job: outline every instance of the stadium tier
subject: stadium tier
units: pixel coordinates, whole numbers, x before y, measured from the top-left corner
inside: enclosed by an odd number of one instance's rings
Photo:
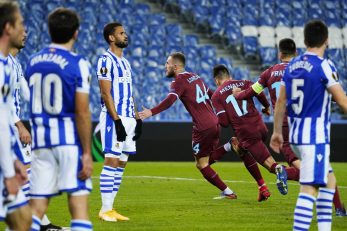
[[[217,57],[215,46],[199,44],[199,36],[191,34],[184,34],[179,23],[172,23],[167,20],[165,14],[152,12],[149,4],[132,0],[21,0],[20,3],[27,27],[28,35],[26,46],[21,52],[19,56],[24,69],[29,56],[47,45],[50,41],[46,23],[47,15],[54,8],[62,6],[74,9],[80,14],[82,23],[76,48],[77,52],[87,57],[95,70],[97,57],[104,52],[107,46],[102,35],[103,26],[107,23],[113,21],[119,21],[125,26],[130,38],[130,45],[125,51],[125,56],[132,65],[134,87],[134,97],[138,107],[152,107],[165,98],[169,88],[170,80],[165,78],[164,67],[167,55],[174,51],[183,51],[187,58],[187,70],[196,72],[203,77],[208,86],[214,90],[215,85],[211,76],[212,67],[218,63],[223,63],[229,68],[235,79],[250,79],[255,80],[246,67],[233,67],[231,59]],[[259,67],[265,68],[278,62],[276,45],[281,38],[290,37],[294,39],[300,52],[304,52],[303,27],[306,21],[315,18],[323,19],[329,27],[329,49],[326,53],[336,64],[343,86],[347,87],[347,68],[346,64],[347,44],[347,0],[302,0],[298,1],[260,0],[147,0],[158,5],[164,9],[180,15],[180,20],[191,23],[197,29],[217,39],[227,49],[240,50],[245,60],[260,60]],[[181,103],[176,103],[172,108],[150,119],[156,121],[189,121],[190,117]],[[93,120],[98,121],[100,107],[100,100],[99,89],[94,69],[92,79],[91,98],[91,109]],[[23,118],[27,118],[27,105],[23,105]],[[332,118],[341,119],[340,113],[335,113]]]

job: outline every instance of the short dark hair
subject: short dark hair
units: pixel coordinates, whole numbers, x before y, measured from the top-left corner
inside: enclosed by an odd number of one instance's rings
[[[18,5],[14,2],[1,2],[0,5],[0,36],[3,36],[3,34],[6,24],[9,23],[13,26],[15,25],[16,18],[15,17],[15,12],[19,10],[19,9]]]
[[[324,22],[320,20],[312,20],[307,23],[304,28],[304,41],[306,46],[309,47],[321,47],[327,39],[328,37],[328,29]]]
[[[226,77],[230,77],[230,74],[228,69],[225,65],[222,64],[214,66],[213,71],[213,77],[216,78],[221,78],[221,79]]]
[[[52,42],[60,44],[68,42],[73,36],[74,34],[78,29],[80,25],[79,18],[78,14],[74,11],[66,8],[60,7],[50,13],[48,17],[48,25],[49,31],[52,41]]]
[[[185,65],[185,55],[181,52],[174,52],[169,55],[173,58],[171,59],[173,59],[180,62],[180,64],[181,62],[184,67]]]
[[[295,41],[289,38],[283,38],[285,39],[281,39],[279,43],[279,50],[282,54],[287,55],[295,55],[296,53],[296,46]]]
[[[124,26],[121,23],[117,22],[111,22],[113,23],[109,23],[104,26],[103,33],[104,38],[107,43],[110,44],[109,35],[112,35],[117,27]]]

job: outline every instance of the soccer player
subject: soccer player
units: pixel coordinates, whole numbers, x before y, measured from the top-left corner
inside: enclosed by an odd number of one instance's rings
[[[144,119],[157,114],[169,108],[177,99],[181,100],[185,107],[192,117],[193,121],[192,142],[192,147],[197,167],[205,179],[222,191],[221,198],[235,199],[237,198],[236,194],[222,181],[217,173],[210,167],[210,157],[217,146],[219,142],[219,136],[220,128],[218,123],[218,119],[213,110],[208,94],[208,89],[201,78],[196,74],[185,71],[185,55],[179,52],[174,52],[168,58],[165,66],[166,72],[166,76],[169,78],[174,78],[171,84],[171,90],[167,97],[158,105],[150,110],[146,108],[141,112],[139,112],[140,118]]]
[[[33,222],[31,230],[40,230],[41,220],[47,209],[50,198],[63,192],[67,192],[70,213],[72,217],[71,224],[71,230],[92,230],[92,224],[89,220],[88,213],[88,195],[92,188],[91,177],[93,164],[91,154],[91,124],[89,106],[89,91],[90,65],[84,58],[71,51],[78,35],[79,21],[78,15],[74,11],[64,8],[57,8],[48,15],[48,26],[52,44],[32,56],[29,60],[25,76],[29,82],[30,92],[30,118],[32,130],[32,156],[30,182],[30,205],[33,211]]]
[[[5,220],[11,230],[29,230],[31,223],[31,212],[23,192],[20,188],[20,186],[27,178],[24,166],[17,160],[13,159],[13,153],[11,138],[13,134],[11,127],[12,120],[11,115],[12,92],[11,91],[12,84],[11,84],[13,72],[12,68],[7,59],[11,46],[20,43],[21,36],[24,30],[23,18],[17,4],[9,2],[2,2],[0,5],[0,87],[0,128],[1,132],[0,153],[0,218]]]
[[[276,173],[277,177],[277,186],[281,194],[287,194],[287,179],[294,180],[299,177],[298,172],[295,168],[285,168],[284,166],[277,164],[264,143],[266,140],[268,130],[265,125],[260,114],[254,104],[253,99],[243,100],[236,100],[233,95],[233,88],[247,89],[252,83],[251,81],[243,80],[232,80],[228,70],[224,65],[216,65],[213,70],[213,74],[216,84],[218,87],[212,97],[212,101],[221,124],[226,127],[230,124],[234,130],[240,146],[241,148],[250,152],[256,161],[266,168],[272,173]],[[263,106],[267,108],[270,106],[266,99],[265,95],[263,93],[257,96]]]
[[[282,126],[287,104],[288,121],[289,125],[289,141],[293,150],[301,159],[300,170],[300,191],[294,213],[294,221],[293,230],[309,230],[310,225],[312,220],[314,203],[316,203],[318,227],[318,230],[323,231],[331,230],[332,212],[332,205],[333,197],[335,192],[336,180],[329,161],[330,151],[330,113],[331,99],[333,98],[346,114],[347,112],[347,98],[339,83],[335,67],[331,62],[324,58],[324,53],[328,43],[328,28],[321,20],[314,20],[307,23],[304,28],[304,40],[307,50],[304,54],[297,57],[292,60],[285,71],[281,85],[279,96],[276,104],[274,120],[274,130],[271,139],[270,145],[275,152],[279,153],[283,145]]]
[[[21,94],[26,101],[30,101],[30,95],[28,85],[24,77],[21,64],[19,62],[16,57],[20,50],[25,47],[26,33],[23,29],[22,42],[19,44],[12,44],[8,58],[8,63],[13,66],[14,73],[12,82],[14,91],[13,92],[12,116],[13,120],[12,128],[15,134],[16,140],[14,144],[14,151],[17,157],[26,167],[28,176],[30,175],[31,148],[31,136],[29,132],[26,128],[23,123],[20,119],[20,112]],[[59,230],[62,228],[51,223],[45,214],[41,222],[41,231],[52,229]],[[26,197],[29,201],[29,192],[30,184],[29,180],[22,185],[22,189]]]
[[[128,46],[128,37],[124,28],[119,22],[113,22],[105,25],[103,32],[104,38],[110,48],[99,58],[96,70],[98,78],[102,100],[100,118],[101,138],[103,151],[105,158],[104,165],[100,177],[100,187],[102,202],[102,207],[99,213],[99,218],[103,220],[112,222],[129,220],[129,218],[117,213],[113,208],[114,201],[120,186],[129,155],[136,154],[136,140],[140,137],[142,130],[142,121],[139,117],[135,105],[132,90],[132,72],[130,64],[123,55],[123,49]]]
[[[280,88],[280,83],[285,70],[289,62],[297,55],[295,42],[291,38],[286,38],[279,41],[279,58],[282,62],[273,66],[263,72],[260,76],[257,82],[255,83],[249,88],[241,92],[234,88],[233,96],[238,100],[246,100],[261,93],[265,88],[268,88],[272,105],[274,111],[275,107]],[[300,161],[292,150],[289,143],[289,131],[287,117],[287,113],[286,111],[283,121],[282,130],[283,140],[283,144],[281,150],[280,150],[283,154],[287,163],[295,168],[300,169]],[[347,216],[346,211],[341,201],[339,193],[337,186],[333,201],[335,206],[336,214],[338,216]]]

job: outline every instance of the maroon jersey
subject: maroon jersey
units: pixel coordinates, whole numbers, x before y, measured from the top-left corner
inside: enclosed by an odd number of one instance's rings
[[[201,78],[197,74],[186,72],[178,74],[172,82],[170,88],[170,92],[167,98],[163,101],[156,107],[151,110],[153,115],[157,114],[171,106],[178,98],[181,100],[185,107],[192,117],[194,128],[200,131],[202,131],[212,127],[218,125],[218,119],[213,109],[208,93],[209,90],[206,86]]]
[[[254,139],[262,139],[266,136],[267,130],[260,113],[258,111],[255,106],[252,98],[245,100],[236,100],[232,94],[233,92],[233,88],[241,88],[241,90],[248,89],[253,83],[247,80],[227,80],[224,84],[217,88],[212,97],[212,101],[215,108],[221,124],[226,127],[229,123],[232,126],[240,142],[245,149],[247,146],[252,145],[251,140]],[[270,106],[269,105],[264,94],[262,93],[256,96],[262,104],[266,107]]]
[[[257,82],[263,86],[263,88],[267,87],[270,95],[271,101],[274,110],[280,88],[280,83],[282,79],[285,70],[288,64],[289,63],[281,63],[273,66],[264,71],[260,76]]]

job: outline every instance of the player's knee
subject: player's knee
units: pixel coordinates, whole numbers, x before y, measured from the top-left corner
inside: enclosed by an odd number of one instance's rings
[[[107,166],[114,168],[120,167],[119,166],[119,160],[118,158],[114,158],[106,157],[104,161],[104,165]]]
[[[28,205],[21,207],[13,212],[16,214],[13,214],[11,221],[9,225],[11,230],[25,231],[30,230],[30,229],[32,222],[32,213],[30,207]]]
[[[127,163],[127,161],[119,161],[119,167],[124,168],[126,167]]]

